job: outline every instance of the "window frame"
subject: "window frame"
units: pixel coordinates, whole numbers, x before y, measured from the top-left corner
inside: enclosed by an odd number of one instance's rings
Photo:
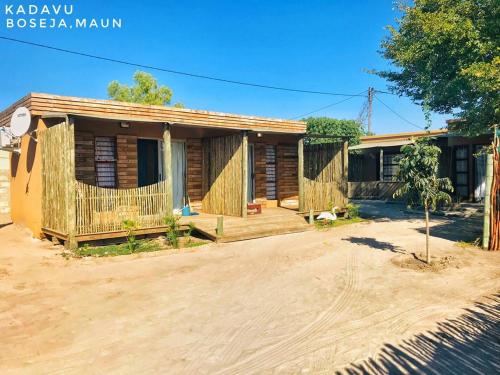
[[[382,164],[383,162],[382,169],[382,182],[395,182],[399,181],[396,178],[397,172],[392,174],[386,174],[386,166],[389,167],[397,167],[399,170],[399,163],[394,161],[394,159],[392,159],[393,163],[386,163],[386,157],[401,157],[403,153],[397,152],[384,152],[382,158]],[[392,177],[389,179],[387,178]]]
[[[116,137],[112,136],[94,136],[94,150],[95,176],[96,186],[104,188],[118,188],[117,169],[117,141]],[[114,172],[112,176],[107,176],[111,179],[112,177],[112,183],[108,183],[109,180],[101,181],[99,175],[99,166],[107,166],[111,166]],[[108,145],[111,145],[111,153],[105,154],[98,154],[102,151],[97,148],[100,147],[104,147],[103,142],[105,140],[109,141]],[[102,141],[103,143],[97,144]]]
[[[456,146],[454,152],[454,178],[456,194],[461,197],[468,198],[470,193],[469,188],[469,177],[470,173],[469,162],[469,145],[464,145],[462,146]],[[458,161],[465,161],[465,171],[457,171],[457,167]],[[465,150],[465,157],[461,158],[457,158],[458,151],[461,149]],[[465,184],[458,183],[458,175],[465,175]],[[459,187],[465,188],[465,195],[460,193],[459,192]]]

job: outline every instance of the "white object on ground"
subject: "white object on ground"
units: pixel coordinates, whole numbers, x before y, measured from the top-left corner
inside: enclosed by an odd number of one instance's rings
[[[337,219],[335,212],[331,213],[332,212],[321,212],[319,216],[318,215],[317,220],[328,220],[333,221]]]

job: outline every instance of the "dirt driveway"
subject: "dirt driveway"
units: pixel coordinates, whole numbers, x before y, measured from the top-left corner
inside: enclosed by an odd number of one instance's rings
[[[65,259],[49,243],[30,239],[23,231],[10,224],[0,229],[0,368],[1,374],[20,373],[214,374],[235,374],[365,372],[382,373],[404,368],[408,371],[429,368],[439,373],[496,372],[500,369],[498,341],[500,254],[456,246],[450,239],[454,233],[461,235],[468,223],[442,218],[434,220],[433,250],[436,255],[457,257],[459,265],[440,272],[424,272],[398,267],[393,260],[409,252],[421,251],[424,241],[422,219],[403,214],[394,207],[371,203],[364,211],[374,215],[373,221],[320,232],[314,231],[236,243],[200,247],[191,252],[172,254],[165,252],[100,259]]]

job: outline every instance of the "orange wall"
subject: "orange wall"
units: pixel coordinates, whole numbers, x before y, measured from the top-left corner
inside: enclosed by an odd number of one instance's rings
[[[10,159],[11,169],[10,173],[11,179],[11,217],[13,222],[24,226],[28,228],[32,231],[33,236],[40,238],[42,237],[41,228],[42,219],[41,196],[41,157],[40,146],[32,139],[26,135],[22,137],[21,146],[21,154],[12,153]],[[46,125],[42,119],[34,118],[32,126],[40,130],[46,129]]]

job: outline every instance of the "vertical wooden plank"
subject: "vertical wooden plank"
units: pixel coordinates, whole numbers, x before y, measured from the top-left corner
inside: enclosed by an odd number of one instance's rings
[[[218,216],[217,219],[217,223],[216,232],[217,236],[222,236],[223,234],[223,216]]]
[[[380,156],[379,154],[380,159],[379,166],[379,180],[382,181],[383,181],[383,167],[384,163],[383,150],[384,149],[380,148]]]
[[[65,153],[66,163],[66,172],[65,181],[67,201],[67,218],[68,244],[69,248],[74,249],[78,246],[75,239],[76,229],[76,188],[75,184],[76,180],[75,163],[75,133],[74,129],[75,127],[73,118],[69,117],[65,134],[66,141],[64,145],[65,146],[61,151]]]
[[[172,169],[172,159],[171,142],[170,125],[165,123],[163,131],[164,153],[164,163],[166,187],[166,215],[171,215],[173,210],[173,192]]]
[[[242,131],[242,147],[241,145],[242,152],[242,182],[242,188],[241,211],[242,209],[241,215],[243,218],[247,217],[247,206],[248,184],[248,136],[247,131]]]
[[[300,138],[298,141],[298,182],[299,208],[299,212],[305,212],[305,206],[304,183],[304,138]]]
[[[348,146],[348,142],[344,140],[343,147],[342,157],[343,159],[343,175],[342,173],[343,178],[342,182],[344,198],[343,196],[343,203],[347,205],[348,199],[347,200],[348,194]]]

